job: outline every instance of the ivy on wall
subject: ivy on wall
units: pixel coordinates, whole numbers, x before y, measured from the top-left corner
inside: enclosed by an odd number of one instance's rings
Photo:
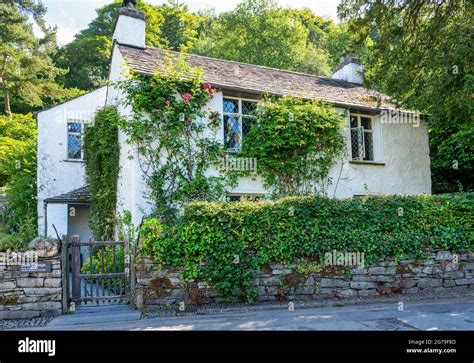
[[[90,209],[90,224],[95,240],[112,240],[114,237],[116,222],[117,185],[120,167],[119,163],[120,149],[118,139],[118,128],[120,116],[116,109],[108,106],[103,108],[96,113],[93,125],[86,127],[84,135],[84,154],[86,181],[89,186],[92,197]]]
[[[258,173],[263,177],[266,187],[273,191],[277,197],[300,194],[325,193],[325,181],[331,168],[339,157],[342,157],[345,149],[345,141],[342,134],[345,124],[345,119],[330,105],[313,100],[307,100],[290,97],[268,98],[257,107],[257,121],[245,138],[243,154],[258,159]]]
[[[205,281],[228,299],[243,297],[250,301],[255,295],[255,288],[252,283],[259,266],[270,263],[297,264],[301,261],[313,261],[317,268],[325,267],[325,254],[335,250],[345,253],[359,253],[364,255],[365,265],[370,265],[387,258],[423,259],[430,250],[441,249],[457,252],[474,251],[474,232],[472,226],[474,215],[474,194],[449,196],[386,196],[349,199],[332,199],[325,197],[293,197],[283,198],[275,202],[243,202],[193,203],[187,206],[183,217],[178,224],[171,226],[161,226],[157,220],[151,219],[145,222],[141,232],[142,254],[151,256],[159,263],[182,268],[184,280]]]
[[[125,106],[131,106],[133,111],[131,116],[122,120],[120,126],[137,152],[137,158],[149,190],[148,198],[154,208],[153,214],[158,216],[160,220],[168,222],[174,220],[182,206],[193,200],[203,200],[208,201],[219,200],[224,194],[227,181],[224,175],[210,176],[205,173],[217,163],[222,146],[215,135],[219,129],[221,119],[218,113],[206,108],[215,91],[209,83],[203,83],[201,71],[188,65],[183,57],[167,55],[163,58],[161,66],[153,76],[134,75],[117,85],[126,95]]]

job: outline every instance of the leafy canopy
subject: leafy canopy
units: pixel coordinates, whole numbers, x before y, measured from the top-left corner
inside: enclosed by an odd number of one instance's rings
[[[424,112],[430,115],[429,121],[430,143],[433,177],[435,191],[458,190],[460,184],[466,190],[474,187],[474,131],[473,126],[474,104],[472,96],[474,92],[474,36],[473,31],[474,3],[470,1],[383,0],[375,2],[352,0],[343,0],[339,8],[340,15],[349,22],[349,28],[359,49],[365,68],[365,80],[369,86],[379,89],[394,97],[402,106]]]

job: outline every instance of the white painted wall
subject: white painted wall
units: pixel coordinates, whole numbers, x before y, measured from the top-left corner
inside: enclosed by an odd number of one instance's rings
[[[107,86],[99,89],[39,113],[37,117],[38,121],[38,163],[37,177],[38,191],[38,223],[39,235],[44,235],[44,208],[43,203],[44,199],[53,197],[85,186],[84,175],[84,167],[82,162],[67,160],[67,120],[75,120],[88,122],[92,120],[97,109],[104,106],[107,90]],[[48,236],[55,236],[52,224],[56,225],[60,234],[67,234],[67,213],[65,205],[56,205],[50,204],[48,208]]]
[[[115,30],[113,36],[113,40],[115,40],[122,44],[134,46],[142,48],[146,47],[145,46],[145,22],[141,19],[121,13],[118,18]],[[127,11],[133,13],[133,10],[128,9]]]
[[[331,77],[331,78],[335,79],[339,79],[354,83],[360,84],[364,83],[361,74],[362,76],[363,68],[361,65],[354,63],[349,63],[342,68],[335,72]]]

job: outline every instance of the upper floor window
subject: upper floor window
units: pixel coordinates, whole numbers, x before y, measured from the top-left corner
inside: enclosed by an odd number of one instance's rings
[[[82,143],[83,139],[84,123],[81,121],[68,121],[67,126],[67,158],[73,160],[82,160],[83,156],[83,150]]]
[[[242,140],[244,135],[248,134],[252,125],[256,119],[255,113],[257,105],[257,101],[248,100],[236,98],[230,98],[226,97],[223,104],[224,126],[224,136],[225,148],[230,151],[240,151],[242,148]]]
[[[350,117],[351,144],[352,156],[352,160],[374,161],[374,149],[373,126],[373,121],[371,116],[365,115],[351,114]]]

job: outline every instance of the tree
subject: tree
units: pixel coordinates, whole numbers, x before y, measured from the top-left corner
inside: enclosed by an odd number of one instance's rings
[[[122,0],[115,0],[113,3],[102,7],[97,10],[97,17],[90,23],[88,27],[75,36],[74,40],[62,48],[55,60],[57,65],[68,70],[63,79],[64,84],[69,87],[75,87],[85,90],[93,90],[105,84],[107,80],[112,46],[112,37],[118,12],[122,4]],[[181,51],[190,47],[196,35],[198,16],[190,13],[187,7],[174,1],[158,6],[154,6],[141,0],[137,1],[137,10],[142,11],[146,19],[146,45]]]
[[[27,243],[36,235],[37,212],[36,203],[37,199],[36,176],[36,137],[37,133],[36,122],[31,114],[25,115],[14,114],[10,116],[0,116],[0,186],[6,186],[6,193],[8,204],[5,216],[7,227],[16,234],[7,238],[12,243],[7,246],[23,246]]]
[[[211,28],[201,36],[191,52],[203,55],[290,70],[307,72],[322,75],[328,75],[330,71],[327,51],[316,43],[309,41],[310,31],[296,14],[278,6],[274,0],[245,0],[237,5],[234,10],[222,13],[211,23]]]
[[[474,151],[473,108],[472,95],[474,91],[474,38],[472,20],[474,16],[474,3],[470,1],[383,0],[375,2],[343,0],[339,8],[339,14],[349,22],[349,28],[359,49],[365,69],[364,79],[367,85],[385,92],[397,100],[400,105],[407,108],[416,109],[429,115],[429,130],[434,192],[472,190],[474,186]]]
[[[46,10],[39,2],[32,0],[4,0],[0,5],[0,91],[3,96],[5,113],[11,117],[12,113],[12,105],[20,107],[26,105],[30,107],[36,107],[63,99],[68,96],[68,92],[56,82],[56,78],[63,72],[54,65],[51,58],[56,49],[56,41],[55,30],[45,26],[43,17]],[[32,25],[28,20],[31,15],[43,33],[43,37],[39,39],[34,35]]]

